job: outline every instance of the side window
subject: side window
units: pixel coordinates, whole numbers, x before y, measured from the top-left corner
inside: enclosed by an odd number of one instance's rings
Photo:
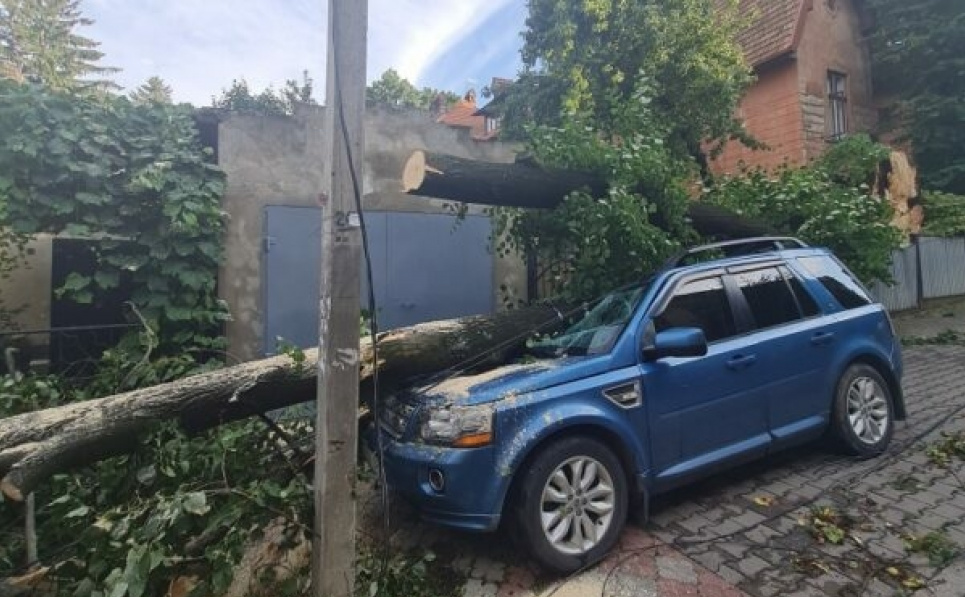
[[[703,330],[708,342],[712,342],[736,335],[736,328],[728,298],[722,282],[719,278],[707,278],[686,283],[676,291],[670,302],[660,315],[655,318],[654,323],[657,332],[676,327],[696,327]]]
[[[797,303],[785,278],[777,268],[768,268],[735,274],[734,278],[749,306],[756,325],[756,329],[764,329],[798,320],[801,316]]]
[[[854,279],[850,273],[834,260],[828,257],[806,257],[798,260],[801,265],[811,274],[817,278],[821,283],[845,309],[857,308],[870,304],[871,300],[858,282]]]
[[[788,282],[796,299],[804,317],[810,317],[820,315],[821,311],[816,301],[806,289],[800,279],[786,268],[782,266],[780,269],[785,278]]]

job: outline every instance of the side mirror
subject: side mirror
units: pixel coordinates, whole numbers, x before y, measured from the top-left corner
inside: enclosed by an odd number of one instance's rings
[[[644,358],[650,361],[655,361],[667,357],[694,357],[706,355],[708,348],[707,342],[703,331],[698,328],[681,327],[668,329],[656,334],[652,343],[644,348]]]

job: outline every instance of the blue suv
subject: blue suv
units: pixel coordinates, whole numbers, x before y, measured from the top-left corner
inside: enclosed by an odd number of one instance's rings
[[[565,573],[599,561],[617,541],[631,504],[646,506],[649,497],[695,479],[796,444],[828,436],[852,454],[870,458],[886,449],[897,421],[906,415],[902,392],[900,344],[887,313],[828,250],[808,247],[796,239],[767,237],[703,246],[686,252],[649,280],[614,291],[586,309],[573,325],[559,334],[530,344],[530,356],[518,364],[402,392],[385,400],[377,419],[384,441],[384,463],[388,485],[414,502],[427,520],[467,530],[491,531],[504,520],[542,566]]]

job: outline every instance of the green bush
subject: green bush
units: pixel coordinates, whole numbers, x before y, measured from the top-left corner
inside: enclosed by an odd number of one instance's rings
[[[783,167],[772,175],[761,171],[749,172],[742,176],[723,179],[705,194],[705,200],[766,223],[778,233],[794,236],[812,245],[831,248],[865,283],[877,279],[890,282],[891,252],[900,245],[901,235],[891,224],[892,210],[886,202],[869,194],[867,186],[852,187],[836,183],[830,174],[820,167],[802,168]]]
[[[925,191],[922,196],[924,212],[924,219],[923,234],[933,236],[958,236],[965,235],[965,196],[951,194],[932,191]]]
[[[890,152],[889,148],[872,140],[867,134],[855,134],[833,144],[825,152],[815,163],[815,167],[828,173],[834,182],[850,187],[872,186],[875,182],[878,169],[881,163],[889,158]]]
[[[170,580],[180,574],[196,575],[204,579],[195,594],[222,594],[230,583],[245,546],[271,520],[285,518],[292,534],[304,533],[311,520],[310,488],[301,473],[282,453],[279,438],[258,421],[244,421],[222,426],[203,434],[189,436],[174,423],[159,424],[154,431],[140,438],[129,454],[106,460],[72,473],[55,475],[36,492],[39,559],[52,569],[59,594],[80,597],[138,597],[164,594]],[[146,335],[141,346],[123,346],[105,353],[94,377],[79,385],[53,375],[0,376],[0,418],[62,405],[184,377],[212,365],[199,366],[189,357],[142,358],[153,342]],[[22,506],[0,499],[0,577],[21,573],[24,553]],[[298,420],[285,423],[290,436],[309,442],[312,435],[311,425]],[[192,553],[184,552],[190,543],[203,544]]]

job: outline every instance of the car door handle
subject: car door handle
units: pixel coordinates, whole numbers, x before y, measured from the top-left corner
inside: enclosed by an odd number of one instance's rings
[[[736,370],[746,368],[754,364],[757,360],[755,355],[751,355],[745,356],[741,355],[737,355],[728,360],[726,364],[729,369]]]
[[[835,334],[832,332],[816,332],[811,338],[811,343],[815,345],[825,345],[833,342]]]

